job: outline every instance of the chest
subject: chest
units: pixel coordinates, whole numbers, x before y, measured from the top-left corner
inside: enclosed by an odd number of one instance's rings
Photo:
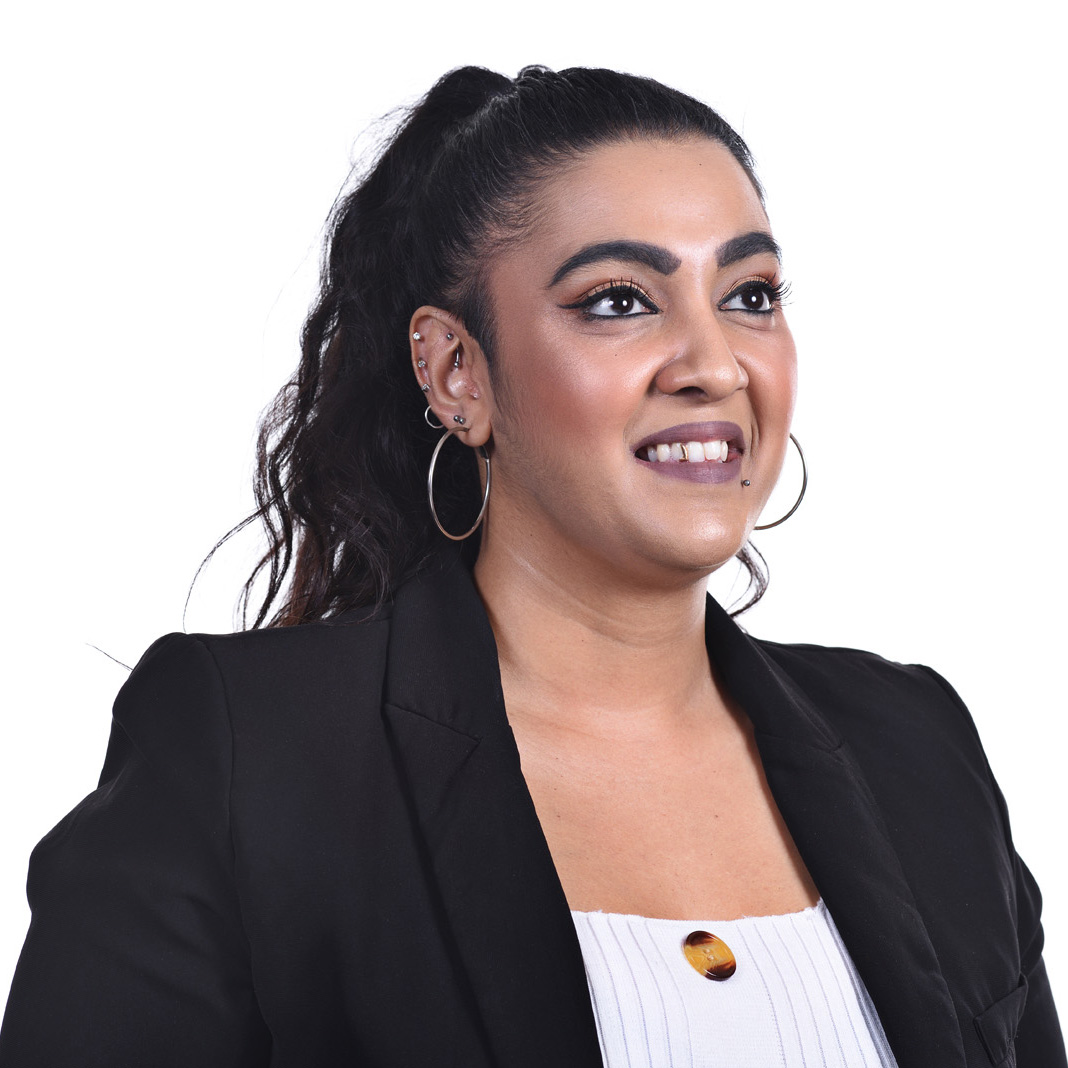
[[[564,890],[572,909],[664,917],[767,915],[797,911],[815,904],[818,893],[799,856],[768,787],[755,744],[745,724],[732,721],[725,727],[625,740],[550,739],[517,729],[524,776]]]

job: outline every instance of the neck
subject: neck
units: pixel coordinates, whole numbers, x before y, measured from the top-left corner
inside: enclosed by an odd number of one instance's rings
[[[637,583],[592,567],[590,560],[555,557],[550,563],[517,546],[485,540],[476,566],[475,579],[495,634],[509,713],[588,730],[633,729],[637,722],[649,727],[693,714],[695,709],[705,709],[714,686],[704,639],[706,576],[699,574],[675,584]]]

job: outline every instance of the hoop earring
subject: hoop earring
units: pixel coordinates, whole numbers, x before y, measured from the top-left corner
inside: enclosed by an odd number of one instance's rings
[[[444,429],[444,425],[439,423],[435,423],[431,421],[431,417],[434,412],[429,404],[424,413],[424,420],[431,429]]]
[[[477,447],[485,464],[486,480],[483,498],[479,512],[473,524],[465,533],[458,535],[452,534],[444,528],[440,520],[434,503],[433,480],[439,454],[446,440],[453,434],[469,432],[470,427],[456,426],[447,430],[440,438],[433,451],[428,471],[427,484],[428,501],[432,517],[439,531],[449,539],[455,541],[461,541],[471,536],[483,521],[490,493],[491,475],[490,457],[484,446]]]
[[[801,461],[803,478],[800,492],[793,506],[779,519],[771,523],[755,526],[753,530],[760,531],[770,529],[783,523],[795,513],[800,505],[806,493],[808,481],[807,466],[802,448],[794,435],[790,433],[789,438],[796,448]]]

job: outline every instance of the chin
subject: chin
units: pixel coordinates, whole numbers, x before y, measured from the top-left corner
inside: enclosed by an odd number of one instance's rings
[[[673,552],[663,553],[664,544],[660,544],[655,563],[662,574],[675,576],[680,583],[694,582],[706,579],[717,570],[731,562],[744,545],[746,541],[731,537],[708,542],[695,541],[687,545],[676,541]]]

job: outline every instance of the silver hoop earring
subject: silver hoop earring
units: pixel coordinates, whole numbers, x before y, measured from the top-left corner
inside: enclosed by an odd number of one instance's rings
[[[755,526],[753,530],[760,531],[770,529],[783,523],[795,513],[800,505],[806,493],[808,481],[807,465],[803,451],[796,437],[791,433],[789,438],[796,448],[801,461],[803,478],[800,492],[793,506],[780,518],[774,522]]]
[[[424,414],[424,420],[430,428],[435,430],[444,429],[444,425],[439,423],[432,422],[431,417],[433,413],[432,407],[428,405]]]
[[[427,484],[428,502],[433,519],[440,532],[452,541],[461,541],[471,536],[480,525],[484,517],[490,493],[491,473],[490,457],[485,447],[480,445],[477,448],[485,464],[486,478],[484,493],[480,509],[474,523],[465,533],[458,535],[452,534],[444,528],[440,520],[434,503],[433,480],[439,454],[446,440],[453,434],[469,432],[469,428],[457,426],[446,431],[439,440],[433,451],[428,472]]]

